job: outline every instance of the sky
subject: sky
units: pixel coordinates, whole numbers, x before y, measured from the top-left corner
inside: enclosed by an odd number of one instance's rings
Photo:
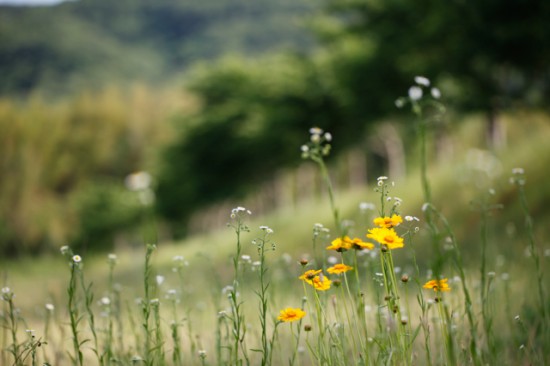
[[[11,5],[32,6],[45,6],[54,5],[62,2],[67,0],[0,0],[0,5]]]

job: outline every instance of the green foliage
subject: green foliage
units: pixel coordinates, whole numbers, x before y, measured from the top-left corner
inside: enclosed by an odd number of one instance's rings
[[[81,250],[89,246],[98,250],[108,250],[113,248],[113,241],[118,233],[124,230],[128,230],[136,226],[136,223],[140,223],[145,211],[145,207],[141,203],[137,194],[126,189],[119,180],[109,182],[96,181],[82,186],[74,195],[75,216],[79,218],[80,224],[76,232],[77,237],[74,239],[75,247]]]
[[[0,252],[14,254],[59,246],[74,238],[87,239],[88,248],[96,247],[96,233],[104,241],[106,233],[112,234],[116,225],[126,226],[132,218],[136,219],[134,198],[124,204],[123,186],[125,176],[134,171],[144,169],[149,162],[146,158],[150,153],[165,137],[168,126],[158,123],[170,109],[163,93],[154,95],[145,89],[136,87],[125,95],[116,89],[107,89],[97,94],[82,94],[64,102],[50,104],[38,97],[20,103],[5,99],[0,101],[0,175],[7,178],[0,180]],[[113,213],[125,213],[115,220]],[[80,227],[85,233],[78,233]]]
[[[549,71],[547,63],[549,47],[543,42],[544,35],[550,31],[544,16],[549,10],[541,1],[532,6],[516,4],[511,7],[524,17],[514,17],[507,11],[501,14],[499,2],[485,1],[469,4],[425,0],[418,2],[403,0],[379,1],[360,0],[356,1],[328,1],[325,16],[317,18],[312,24],[322,46],[312,55],[280,55],[249,61],[237,58],[223,60],[210,66],[192,70],[188,88],[199,97],[203,106],[196,115],[184,118],[185,127],[178,140],[166,153],[158,191],[160,212],[172,219],[185,219],[195,208],[230,197],[240,197],[257,183],[270,177],[277,169],[295,163],[296,136],[313,124],[331,131],[341,144],[334,147],[338,150],[360,141],[369,123],[395,113],[395,97],[405,94],[415,75],[425,74],[442,86],[444,95],[463,110],[483,110],[492,114],[516,101],[532,103],[541,102],[541,95],[547,93],[548,81],[538,77]],[[519,53],[509,51],[514,44],[520,49]],[[531,26],[524,27],[526,18]]]
[[[195,78],[189,82],[189,90],[199,97],[201,108],[195,113],[181,118],[182,129],[178,138],[165,152],[157,190],[159,211],[171,219],[186,219],[196,208],[230,197],[240,197],[275,174],[280,167],[296,164],[299,160],[296,153],[301,143],[302,133],[314,124],[328,129],[345,141],[357,141],[362,135],[363,121],[346,118],[347,111],[343,97],[323,76],[325,66],[321,62],[311,61],[298,56],[288,55],[250,61],[234,58],[225,59],[215,64],[197,69]],[[346,148],[344,143],[335,148],[339,150]]]
[[[298,16],[307,12],[312,7],[308,1],[287,1],[208,0],[197,3],[168,0],[149,1],[145,0],[122,0],[114,2],[107,0],[81,0],[67,2],[54,7],[22,7],[0,6],[0,68],[4,71],[0,84],[0,94],[26,94],[33,90],[38,89],[57,94],[64,94],[92,87],[99,88],[107,83],[128,83],[134,80],[153,82],[172,80],[173,74],[181,72],[197,60],[217,57],[228,52],[240,52],[248,54],[257,54],[273,48],[286,46],[305,47],[312,43],[310,37],[301,30],[297,20]]]
[[[334,49],[353,40],[360,42],[373,49],[370,56],[348,61],[344,57],[341,76],[352,75],[344,81],[358,100],[364,100],[370,108],[369,100],[374,100],[387,104],[389,96],[402,94],[414,75],[425,75],[443,85],[447,95],[453,103],[471,109],[497,110],[508,107],[513,100],[541,104],[548,92],[548,71],[550,27],[547,20],[550,15],[550,6],[543,0],[525,2],[484,0],[475,2],[444,2],[429,0],[416,1],[400,0],[382,1],[363,0],[341,1],[328,1],[327,14],[329,20],[319,21],[318,31],[328,48]]]

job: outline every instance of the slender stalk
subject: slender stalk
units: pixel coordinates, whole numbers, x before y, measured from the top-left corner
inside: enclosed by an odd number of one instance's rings
[[[529,212],[523,180],[517,184],[519,193],[520,202],[523,212],[528,236],[530,253],[534,261],[537,281],[537,286],[539,301],[540,313],[544,323],[543,328],[546,328],[546,332],[548,332],[548,318],[546,300],[544,292],[544,282],[543,273],[540,262],[540,258],[535,241],[533,220]]]
[[[80,269],[79,263],[75,263],[74,261],[70,263],[71,267],[71,273],[69,285],[68,290],[68,306],[72,336],[74,356],[73,361],[75,365],[83,366],[83,355],[80,349],[81,343],[79,339],[78,323],[80,322],[81,317],[80,317],[78,308],[76,304],[77,279],[77,275]]]
[[[2,299],[8,302],[8,317],[9,321],[8,325],[11,335],[12,343],[9,350],[12,354],[14,358],[14,362],[13,365],[18,366],[23,366],[22,354],[20,352],[20,346],[18,342],[17,336],[18,326],[18,322],[16,318],[16,309],[14,305],[13,300],[14,294],[7,287],[8,291],[5,293],[3,288]]]
[[[481,362],[478,351],[477,342],[478,337],[477,334],[476,325],[474,319],[473,309],[471,297],[467,284],[462,257],[456,238],[445,216],[431,206],[426,209],[431,210],[438,218],[446,229],[451,243],[453,247],[453,256],[455,267],[458,270],[461,281],[462,291],[464,296],[465,308],[470,328],[470,353],[473,361],[476,366],[480,366]]]
[[[535,270],[535,274],[537,281],[537,289],[539,301],[539,309],[542,321],[541,327],[543,332],[542,339],[546,345],[550,344],[550,315],[548,312],[548,306],[546,302],[546,297],[544,289],[544,274],[541,265],[539,252],[535,240],[533,219],[529,211],[525,189],[525,180],[523,176],[523,170],[520,171],[519,177],[515,177],[514,181],[518,187],[520,203],[521,205],[525,220],[525,224],[528,236],[530,254],[533,259]],[[546,351],[542,357],[543,362],[550,362],[550,357]]]
[[[494,337],[492,331],[492,316],[489,308],[490,304],[489,294],[490,284],[487,280],[487,254],[486,256],[488,240],[488,211],[489,209],[484,202],[481,207],[480,228],[481,256],[480,273],[480,301],[482,309],[482,318],[488,352],[488,363],[494,363],[495,351]]]
[[[420,121],[418,125],[420,141],[420,156],[421,154],[420,162],[421,180],[421,184],[424,196],[424,200],[427,204],[432,202],[431,188],[428,177],[427,170],[428,163],[427,160],[427,128],[426,124],[422,119],[422,114],[421,110],[417,114]]]
[[[98,339],[96,330],[95,321],[95,317],[91,306],[93,302],[93,297],[92,286],[91,282],[87,287],[85,283],[84,276],[82,269],[79,273],[80,282],[81,286],[84,290],[85,300],[85,307],[88,317],[88,321],[90,330],[92,334],[94,344],[94,348],[93,350],[98,360],[99,365],[103,365],[103,359],[99,349]]]
[[[454,349],[454,343],[452,335],[452,325],[451,321],[450,316],[446,307],[440,294],[436,299],[438,306],[440,318],[442,334],[445,342],[447,365],[456,365],[456,359]]]
[[[154,362],[152,363],[156,366],[160,366],[165,365],[165,358],[163,337],[162,333],[161,324],[160,307],[160,303],[159,299],[155,299],[151,300],[151,304],[153,309],[154,320],[155,326],[155,343],[153,348],[155,353]]]
[[[319,157],[318,159],[314,159],[318,164],[321,171],[321,174],[324,180],[327,187],[331,209],[336,227],[339,233],[339,235],[343,236],[344,232],[339,215],[339,211],[336,205],[333,187],[332,182],[325,163],[323,158]]]
[[[266,275],[267,271],[265,254],[267,242],[267,236],[272,230],[266,227],[262,227],[264,230],[264,236],[254,241],[258,248],[258,252],[260,259],[259,278],[260,284],[260,290],[255,292],[260,299],[259,308],[259,312],[260,324],[262,329],[261,333],[262,355],[261,365],[264,366],[268,365],[270,358],[270,349],[267,334],[267,324],[268,302],[268,296],[267,292],[269,284],[266,280]]]
[[[292,324],[290,325],[292,337],[295,341],[294,347],[291,358],[289,362],[289,366],[294,366],[296,358],[297,352],[298,354],[299,341],[301,333],[301,320],[297,326],[298,330],[297,331],[297,335],[294,334],[294,330],[293,329]]]
[[[150,327],[151,305],[151,285],[150,287],[152,272],[151,258],[153,253],[156,249],[156,245],[152,244],[147,244],[146,251],[144,273],[144,298],[142,301],[142,309],[143,321],[142,325],[144,332],[144,347],[145,361],[146,365],[151,366],[155,363],[152,358],[151,335],[152,331]]]
[[[251,212],[241,207],[239,207],[232,210],[231,217],[234,221],[230,225],[235,230],[236,236],[236,253],[233,259],[234,278],[229,295],[229,300],[231,308],[232,333],[233,337],[232,364],[237,365],[241,365],[243,361],[238,355],[241,353],[247,366],[250,363],[245,345],[245,338],[246,332],[244,315],[241,306],[242,305],[237,298],[241,275],[240,262],[242,249],[241,238],[242,233],[250,231],[248,227],[244,222],[244,216]]]

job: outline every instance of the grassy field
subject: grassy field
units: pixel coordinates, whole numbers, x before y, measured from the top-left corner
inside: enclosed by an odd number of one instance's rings
[[[347,191],[328,191],[324,199],[282,209],[262,217],[254,216],[254,207],[237,208],[226,214],[229,225],[181,242],[121,249],[112,255],[79,256],[65,247],[65,254],[2,263],[3,282],[0,344],[2,365],[113,365],[117,364],[174,365],[382,365],[483,365],[487,364],[536,365],[550,362],[546,351],[550,345],[550,314],[546,268],[550,259],[550,249],[546,240],[550,191],[545,182],[547,163],[550,159],[550,126],[547,114],[519,113],[502,116],[508,134],[507,146],[489,151],[485,146],[482,117],[471,116],[449,132],[452,155],[440,161],[426,157],[430,167],[424,174],[420,166],[401,179],[377,179],[372,185]],[[313,132],[307,148],[309,159],[325,171],[323,147],[332,142],[329,135]],[[395,240],[404,239],[404,246],[394,248],[387,237],[374,235],[374,228],[396,231]],[[372,222],[377,217],[391,217],[398,213],[403,222],[386,226]],[[327,269],[341,263],[354,268],[342,274],[330,274]],[[356,250],[346,246],[348,237],[373,249]],[[411,152],[411,162],[419,161],[417,152]],[[420,182],[427,178],[429,194]],[[331,187],[329,175],[324,175],[327,187]],[[323,271],[308,276],[309,269]]]

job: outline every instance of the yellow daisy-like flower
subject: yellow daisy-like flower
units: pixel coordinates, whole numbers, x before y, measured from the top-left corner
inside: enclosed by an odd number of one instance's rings
[[[322,272],[322,270],[309,270],[305,272],[298,278],[305,281],[306,282],[311,284],[311,282],[318,274]]]
[[[330,289],[330,288],[332,281],[322,274],[321,275],[314,277],[311,284],[316,290],[323,291]]]
[[[374,224],[381,228],[392,228],[399,225],[399,224],[403,222],[403,220],[401,216],[395,214],[390,217],[384,216],[386,217],[380,217],[376,218],[373,220]]]
[[[342,238],[340,237],[335,239],[330,243],[332,244],[325,249],[330,250],[334,250],[338,252],[342,252],[351,249],[352,245],[352,240],[348,237],[350,236],[345,236]]]
[[[428,289],[432,289],[436,292],[445,291],[450,291],[451,289],[447,283],[448,279],[444,278],[445,279],[437,280],[431,280],[427,282],[422,287]]]
[[[327,272],[331,274],[339,274],[344,273],[353,269],[353,267],[343,264],[337,264],[327,269]]]
[[[348,236],[344,236],[343,238],[338,238],[332,241],[331,245],[326,248],[328,250],[334,250],[338,252],[342,252],[351,249],[373,249],[374,245],[370,243],[364,242],[361,239],[357,238],[352,239]]]
[[[369,230],[368,231],[367,238],[373,239],[377,241],[382,245],[386,245],[388,249],[392,250],[393,249],[402,248],[404,245],[403,238],[399,237],[393,228],[374,228]]]
[[[299,278],[313,287],[318,290],[324,291],[329,289],[332,281],[322,274],[322,270],[308,270],[302,274]]]
[[[306,312],[299,308],[287,308],[280,311],[280,315],[276,319],[285,322],[291,322],[299,320],[305,316]]]
[[[351,240],[352,248],[358,250],[367,249],[371,250],[374,248],[374,244],[367,242],[365,242],[358,238],[353,238],[355,239]]]

